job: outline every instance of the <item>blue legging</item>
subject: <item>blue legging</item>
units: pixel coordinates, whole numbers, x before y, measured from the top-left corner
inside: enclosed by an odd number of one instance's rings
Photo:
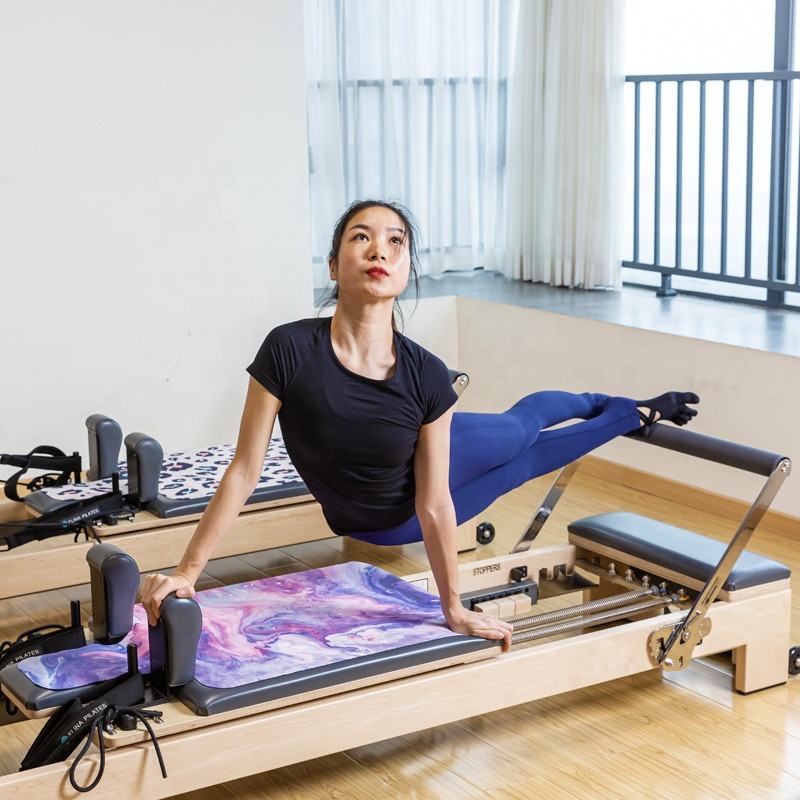
[[[589,393],[575,394],[558,391],[542,391],[527,396],[503,413],[454,413],[451,426],[450,488],[459,524],[477,515],[504,494],[532,479],[562,467],[616,437],[639,428],[641,424],[634,399]],[[352,538],[380,545],[398,545],[421,541],[423,535],[415,514],[400,526],[375,532],[351,534]],[[574,419],[583,420],[567,426],[549,429],[553,426]]]

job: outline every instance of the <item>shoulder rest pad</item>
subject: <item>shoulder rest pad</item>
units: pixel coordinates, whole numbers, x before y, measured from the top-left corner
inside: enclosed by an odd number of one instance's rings
[[[704,583],[710,577],[726,550],[727,544],[702,535],[633,513],[620,511],[601,514],[580,519],[568,525],[568,531],[587,540],[669,569]],[[789,578],[791,573],[790,569],[776,561],[745,550],[737,561],[723,586],[724,591],[734,591]]]

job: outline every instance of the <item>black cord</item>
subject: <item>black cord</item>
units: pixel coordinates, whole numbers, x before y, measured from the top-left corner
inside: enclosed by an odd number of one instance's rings
[[[160,722],[163,712],[127,707],[118,708],[112,705],[108,707],[102,715],[92,721],[86,735],[86,740],[83,747],[72,763],[69,772],[69,780],[74,790],[85,794],[96,787],[104,774],[105,764],[105,741],[101,732],[98,736],[100,757],[97,775],[90,783],[84,786],[79,785],[75,777],[76,768],[91,746],[94,734],[98,728],[107,729],[111,728],[118,717],[124,714],[129,714],[142,722],[146,729],[154,746],[163,779],[167,779],[167,773],[158,741],[149,720],[154,719]]]
[[[92,538],[98,543],[103,543],[92,523],[86,520],[82,520],[79,524],[79,527],[75,534],[73,542],[78,542],[78,537],[83,533],[85,537],[85,542]]]

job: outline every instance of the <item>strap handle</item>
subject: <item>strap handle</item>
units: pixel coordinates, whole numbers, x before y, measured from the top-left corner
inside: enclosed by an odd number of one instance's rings
[[[72,474],[74,482],[80,482],[82,468],[80,455],[76,451],[69,457],[60,448],[50,445],[41,445],[36,447],[27,454],[21,455],[0,454],[0,464],[21,468],[5,481],[4,491],[7,498],[17,502],[22,502],[17,487],[22,476],[30,469],[45,470],[54,474],[47,476],[39,476],[31,484],[39,484],[31,488],[61,485],[68,483]]]

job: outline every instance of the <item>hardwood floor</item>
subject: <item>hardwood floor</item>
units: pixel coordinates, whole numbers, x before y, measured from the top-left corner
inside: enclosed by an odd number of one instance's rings
[[[498,798],[506,800],[525,798],[616,798],[635,794],[651,798],[800,799],[800,678],[792,678],[784,685],[742,697],[731,690],[730,668],[723,657],[694,661],[685,671],[663,674],[653,671],[358,748],[180,796],[186,800],[341,798]],[[725,540],[735,531],[739,504],[587,459],[543,531],[536,546],[560,543],[568,521],[590,514],[625,508]],[[421,545],[380,549],[345,539],[332,539],[211,562],[200,583],[202,588],[348,560],[364,560],[402,576],[428,568]],[[0,638],[9,638],[31,625],[65,621],[70,597],[81,599],[84,620],[91,614],[88,586],[0,601]],[[498,533],[493,543],[461,556],[465,562],[508,552],[550,483],[544,477],[499,500],[484,516],[494,522]],[[793,643],[800,643],[799,591],[800,555],[796,542],[800,521],[768,516],[749,548],[793,567]],[[475,686],[475,692],[502,691],[502,686]],[[15,725],[0,728],[0,736],[11,735]]]

